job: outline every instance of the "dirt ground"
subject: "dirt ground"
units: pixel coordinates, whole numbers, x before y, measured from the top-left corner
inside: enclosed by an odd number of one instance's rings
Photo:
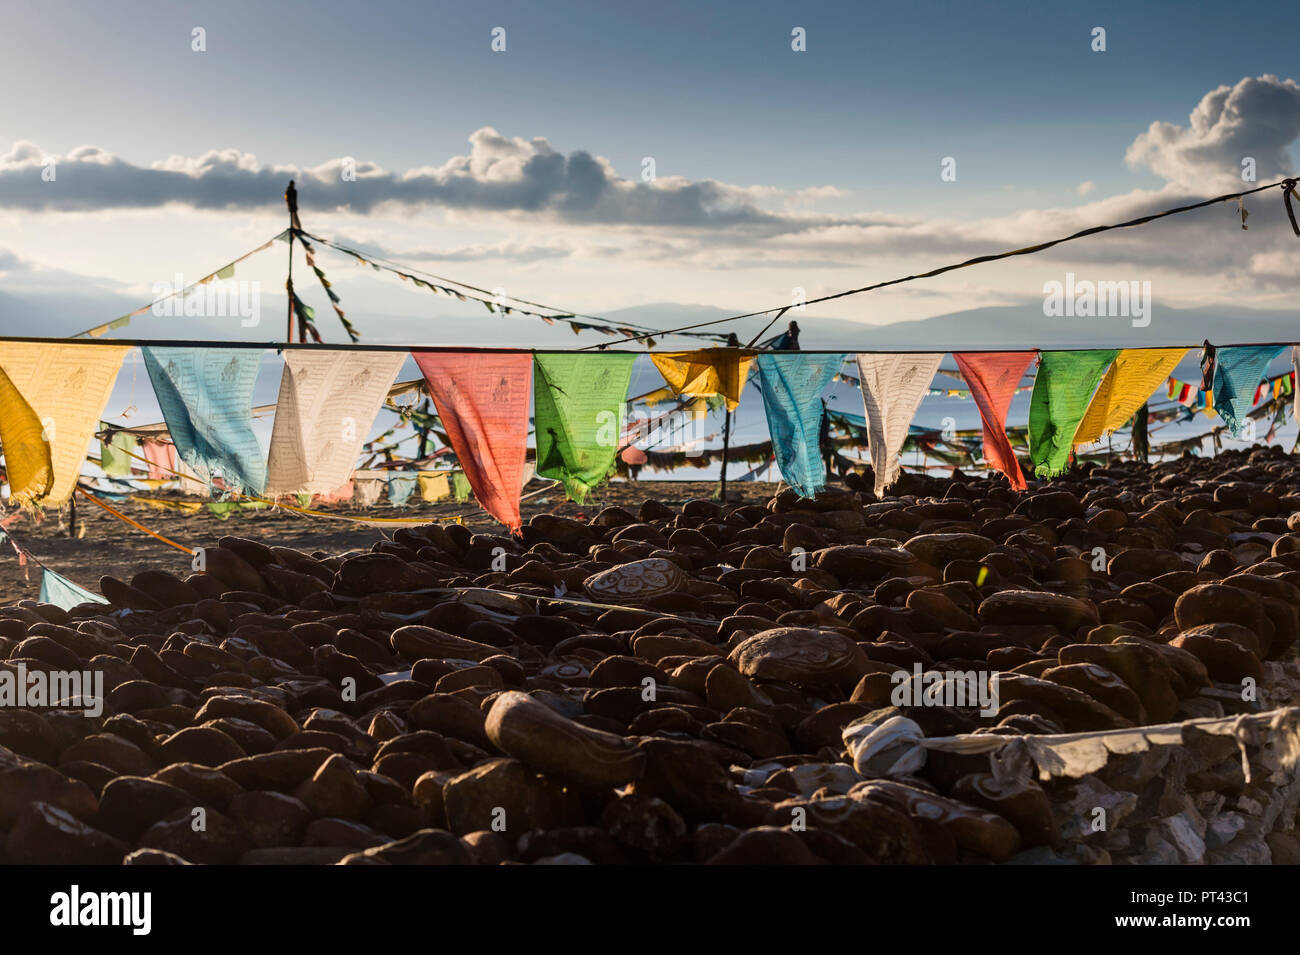
[[[163,569],[183,577],[190,572],[190,555],[151,537],[82,498],[76,506],[77,537],[71,536],[67,512],[48,511],[39,523],[24,514],[7,527],[13,541],[56,572],[97,593],[100,576],[109,575],[125,580],[145,569]],[[134,500],[111,506],[149,529],[191,549],[214,544],[223,536],[240,536],[310,552],[338,553],[353,549],[367,550],[380,537],[391,536],[392,528],[378,528],[280,510],[238,510],[223,521],[205,507],[195,514],[156,508]],[[649,481],[615,481],[593,492],[581,507],[567,500],[560,486],[522,502],[523,520],[542,513],[589,517],[610,504],[634,509],[650,497],[671,505],[716,494],[717,482]],[[471,500],[462,504],[451,500],[434,504],[417,501],[406,507],[396,509],[384,503],[367,508],[344,505],[317,505],[316,509],[337,515],[443,519],[464,514],[464,524],[476,532],[500,533],[501,527]],[[0,604],[39,596],[42,568],[30,559],[25,568],[7,541],[0,552]],[[775,482],[747,482],[728,485],[728,499],[764,503],[777,491]],[[148,496],[181,501],[181,495],[162,493]],[[525,492],[538,490],[535,481]]]

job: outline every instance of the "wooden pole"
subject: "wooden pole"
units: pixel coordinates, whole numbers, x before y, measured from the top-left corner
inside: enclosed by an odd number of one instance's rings
[[[297,196],[294,181],[290,180],[285,195],[285,199],[290,218],[288,264],[288,270],[286,288],[287,301],[286,306],[286,341],[293,343],[293,294],[292,279],[293,257],[295,234],[294,230],[298,225],[297,208]]]
[[[293,253],[294,236],[291,231],[289,242],[288,280],[286,287],[287,300],[286,319],[286,342],[293,343],[293,330],[292,275]]]
[[[727,470],[729,445],[732,417],[732,412],[728,409],[725,417],[721,466],[721,473],[719,497],[720,501],[725,504],[726,500]]]
[[[421,460],[426,456],[428,437],[428,426],[418,429],[419,438],[417,459]],[[425,413],[429,412],[430,399],[426,397],[420,410]]]

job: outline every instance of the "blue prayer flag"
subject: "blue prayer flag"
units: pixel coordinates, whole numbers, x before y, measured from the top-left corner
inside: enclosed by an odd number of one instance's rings
[[[108,604],[106,599],[85,589],[47,568],[43,572],[39,598],[39,602],[56,606],[68,611],[84,602]]]
[[[262,356],[261,349],[219,349],[176,347],[142,347],[146,366],[171,436],[183,461],[203,480],[211,484],[213,471],[219,471],[227,489],[262,494],[266,485],[266,457],[252,429],[251,399]]]
[[[779,354],[761,353],[757,359],[765,411],[778,467],[785,482],[801,497],[810,498],[826,485],[826,476],[819,446],[820,428],[823,411],[822,394],[843,366],[845,356],[788,352]]]
[[[1213,408],[1223,419],[1234,437],[1239,436],[1243,429],[1246,413],[1253,407],[1256,390],[1269,364],[1282,350],[1283,346],[1265,345],[1261,346],[1240,346],[1220,348],[1217,352],[1217,361],[1213,385]]]

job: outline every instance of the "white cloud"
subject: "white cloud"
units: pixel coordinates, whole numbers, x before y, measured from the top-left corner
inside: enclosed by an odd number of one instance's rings
[[[1223,85],[1205,95],[1190,114],[1188,126],[1156,121],[1130,145],[1125,158],[1132,166],[1148,168],[1168,182],[1211,193],[1241,183],[1242,159],[1253,158],[1259,182],[1290,176],[1293,166],[1287,150],[1300,134],[1300,85],[1291,79],[1281,80],[1270,73],[1259,77],[1245,77],[1231,87]]]

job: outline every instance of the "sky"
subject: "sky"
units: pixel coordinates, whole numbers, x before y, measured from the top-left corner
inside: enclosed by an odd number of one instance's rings
[[[220,2],[6,2],[0,50],[0,206],[0,332],[67,335],[149,302],[158,283],[204,276],[284,229],[283,185],[296,177],[307,230],[436,274],[589,315],[635,314],[642,323],[667,328],[695,312],[734,315],[830,293],[1252,186],[1294,173],[1300,109],[1293,38],[1269,25],[1287,21],[1291,4],[1163,3],[584,3]],[[838,319],[835,347],[865,347],[873,326],[996,306],[1010,308],[1007,337],[1029,344],[1044,326],[1044,285],[1072,273],[1096,281],[1149,281],[1157,309],[1229,306],[1248,341],[1251,309],[1291,308],[1300,251],[1276,190],[1246,200],[1247,231],[1235,203],[898,288],[809,307],[799,320]],[[537,344],[577,341],[530,318],[494,316],[322,252],[318,259],[366,342]],[[265,325],[152,316],[144,325],[161,337],[273,338],[283,334],[285,245],[278,243],[239,266],[237,280],[258,285]],[[300,256],[298,286],[331,342],[344,337]],[[1181,341],[1175,323],[1152,322],[1152,344]],[[764,324],[736,323],[744,338]]]

